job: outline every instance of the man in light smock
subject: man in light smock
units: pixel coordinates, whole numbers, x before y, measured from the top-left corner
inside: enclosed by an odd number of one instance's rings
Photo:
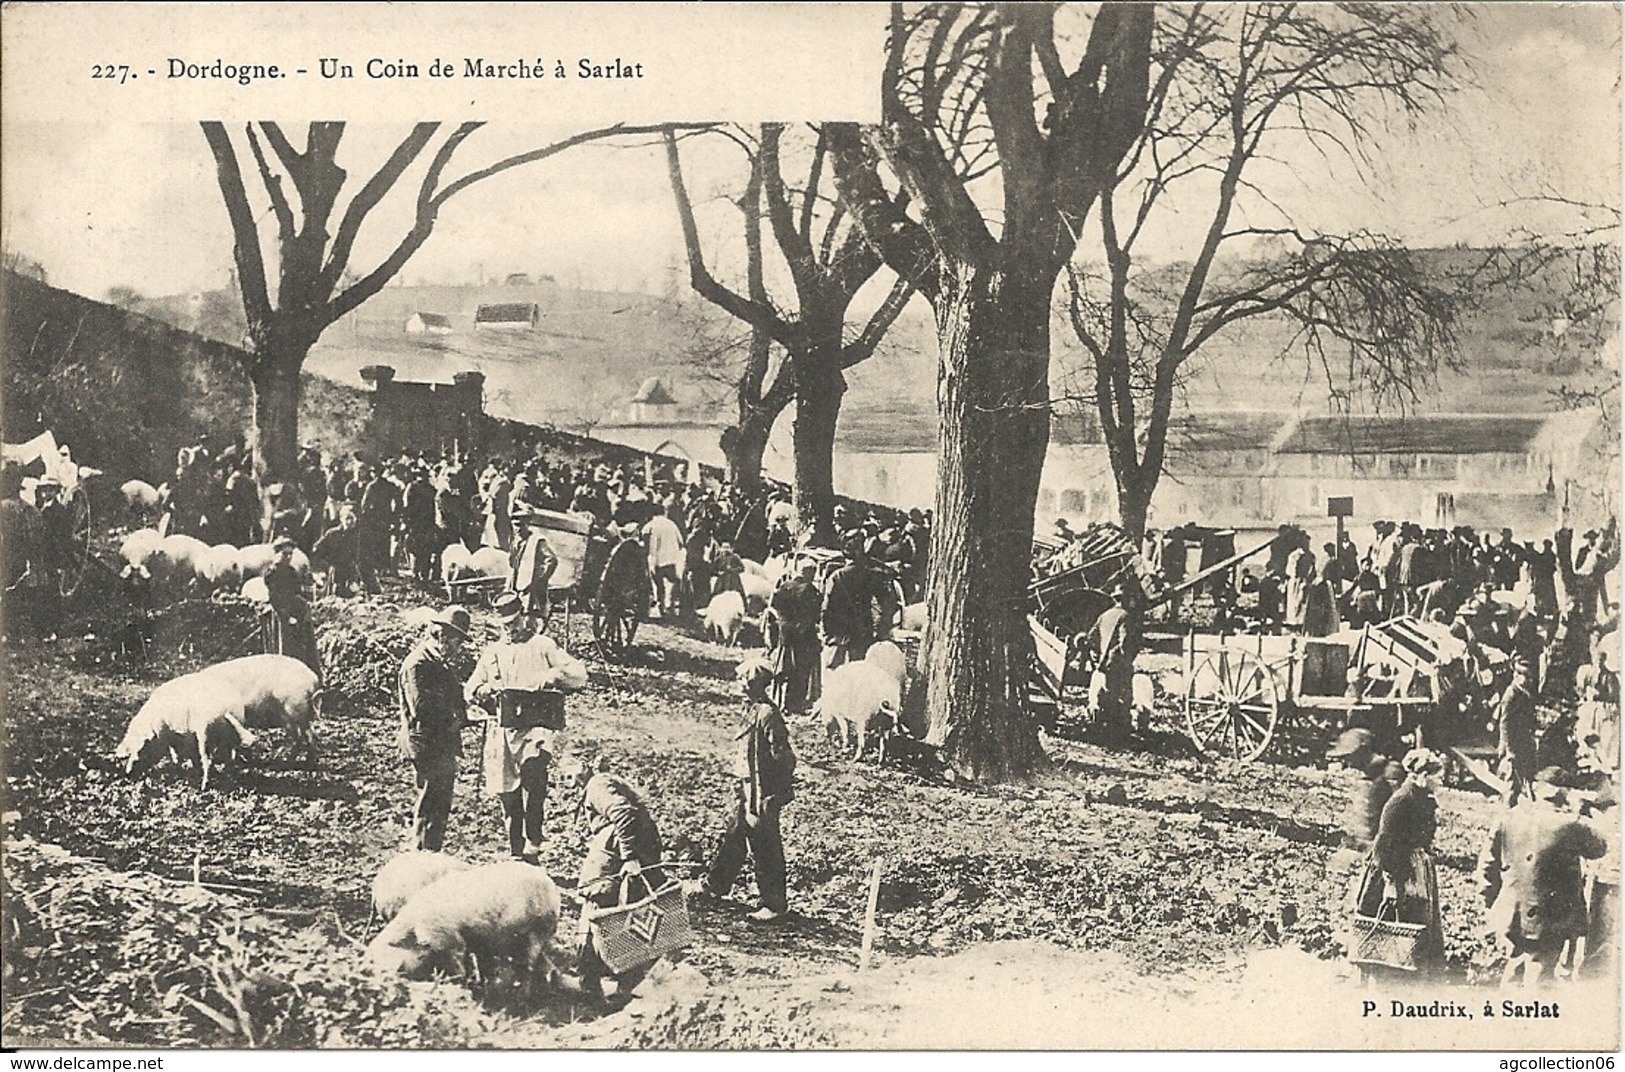
[[[563,694],[583,688],[589,679],[585,665],[540,631],[545,625],[527,616],[520,596],[510,593],[501,598],[494,608],[502,623],[506,638],[485,649],[465,687],[466,698],[493,713],[487,723],[483,759],[486,789],[500,798],[507,823],[510,854],[533,865],[539,862],[549,763],[555,751],[555,738],[565,729]]]

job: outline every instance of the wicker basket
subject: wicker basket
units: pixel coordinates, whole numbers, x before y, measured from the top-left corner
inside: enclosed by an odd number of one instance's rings
[[[1355,964],[1384,967],[1411,972],[1420,970],[1421,956],[1426,939],[1427,925],[1356,915],[1353,919],[1350,960]]]
[[[589,904],[584,907],[591,936],[599,957],[613,973],[619,975],[652,963],[660,957],[688,946],[694,940],[685,897],[680,884],[674,879],[655,891],[650,889],[647,880],[643,879],[646,895],[643,899],[609,908],[602,908]],[[624,902],[634,878],[643,878],[629,875],[622,886],[621,896]]]

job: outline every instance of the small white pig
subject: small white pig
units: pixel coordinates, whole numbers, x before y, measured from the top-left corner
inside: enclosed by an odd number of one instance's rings
[[[369,945],[363,959],[373,970],[422,979],[437,971],[462,975],[471,956],[481,979],[492,980],[498,961],[513,961],[527,982],[554,975],[547,951],[558,925],[561,905],[558,890],[543,870],[523,862],[505,861],[448,874],[415,893]]]
[[[732,646],[737,645],[745,609],[744,601],[736,591],[725,591],[713,597],[704,611],[703,620],[707,634],[722,643]]]

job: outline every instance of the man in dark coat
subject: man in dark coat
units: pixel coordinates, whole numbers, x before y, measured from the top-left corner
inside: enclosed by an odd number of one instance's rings
[[[742,578],[744,571],[743,559],[736,553],[731,542],[725,539],[718,542],[716,552],[710,563],[711,593],[713,597],[727,591],[736,591],[743,601],[745,595]]]
[[[731,889],[748,854],[752,862],[761,902],[760,908],[748,917],[752,922],[771,923],[782,919],[788,910],[786,868],[780,825],[780,810],[794,798],[793,781],[796,759],[783,718],[768,696],[773,674],[766,662],[756,658],[740,665],[738,674],[746,696],[745,721],[735,739],[734,771],[737,793],[733,814],[699,894],[721,898]]]
[[[1514,668],[1512,680],[1501,696],[1497,717],[1499,752],[1503,773],[1509,782],[1508,805],[1514,805],[1526,791],[1537,770],[1537,728],[1536,705],[1532,687],[1524,669],[1520,666]]]
[[[848,562],[829,576],[824,591],[821,621],[824,647],[823,665],[831,670],[850,661],[861,660],[875,640],[876,624],[883,612],[874,574],[870,567],[859,540],[853,538],[846,547]]]
[[[438,614],[423,637],[405,659],[399,673],[398,698],[402,717],[398,741],[403,758],[413,765],[417,792],[414,808],[414,840],[417,850],[440,851],[443,845],[462,745],[461,731],[466,722],[466,707],[458,660],[472,622],[466,609],[450,606]]]
[[[691,516],[692,523],[685,542],[685,566],[683,580],[683,601],[687,612],[695,616],[702,611],[711,597],[710,555],[714,525],[707,510],[701,509],[693,512]]]
[[[774,701],[782,711],[793,714],[806,712],[818,696],[820,647],[818,631],[821,597],[815,582],[816,564],[811,558],[798,561],[795,575],[782,582],[770,599],[765,619],[770,661],[774,675],[772,693]]]
[[[301,660],[320,678],[321,670],[314,628],[308,604],[304,596],[303,581],[291,560],[297,546],[291,537],[283,536],[277,538],[273,545],[275,557],[263,576],[270,607],[271,651]]]
[[[312,551],[312,556],[331,569],[334,595],[347,596],[364,587],[361,565],[361,547],[356,515],[352,508],[345,506],[341,510],[338,524],[328,529],[316,542]],[[375,578],[372,590],[376,590]]]
[[[361,578],[369,590],[377,590],[377,574],[392,572],[390,538],[399,508],[398,489],[381,470],[370,476],[361,495],[357,518]]]
[[[261,534],[261,508],[259,490],[251,471],[251,459],[245,456],[239,459],[233,454],[223,454],[221,461],[232,469],[225,482],[224,517],[224,541],[240,548],[258,542]]]
[[[436,523],[435,493],[426,469],[419,467],[414,470],[402,496],[401,521],[407,553],[410,557],[413,578],[421,583],[434,582],[441,550],[442,537]]]
[[[621,528],[620,539],[612,548],[604,567],[597,593],[597,600],[601,613],[610,621],[630,614],[631,628],[622,639],[629,645],[636,630],[636,623],[641,622],[648,613],[653,593],[649,570],[647,551],[639,537],[639,526],[634,522],[627,522]]]
[[[1527,984],[1557,966],[1566,942],[1587,935],[1587,920],[1581,860],[1603,857],[1608,848],[1602,835],[1566,811],[1567,775],[1558,768],[1548,768],[1537,773],[1530,801],[1500,813],[1480,858],[1481,889],[1493,931],[1512,946],[1505,982],[1522,966]]]
[[[312,447],[306,447],[301,452],[299,484],[303,498],[315,514],[319,516],[323,514],[328,498],[326,474],[322,467],[319,451]]]
[[[1393,792],[1395,784],[1404,777],[1397,765],[1375,751],[1373,735],[1362,727],[1345,730],[1328,754],[1328,759],[1340,763],[1349,771],[1356,772],[1357,780],[1352,786],[1341,824],[1345,847],[1362,852],[1368,851],[1374,842],[1383,810]]]
[[[1125,590],[1120,586],[1112,592],[1113,605],[1100,615],[1091,634],[1096,663],[1090,690],[1090,701],[1098,724],[1110,734],[1126,734],[1132,730],[1132,696],[1134,661],[1139,647],[1139,625]]]

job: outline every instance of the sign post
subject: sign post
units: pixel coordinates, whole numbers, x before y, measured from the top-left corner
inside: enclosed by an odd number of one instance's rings
[[[1336,533],[1334,547],[1335,551],[1340,554],[1344,536],[1344,519],[1354,514],[1354,500],[1352,496],[1333,496],[1327,498],[1328,508],[1328,516],[1333,517],[1336,523]]]

